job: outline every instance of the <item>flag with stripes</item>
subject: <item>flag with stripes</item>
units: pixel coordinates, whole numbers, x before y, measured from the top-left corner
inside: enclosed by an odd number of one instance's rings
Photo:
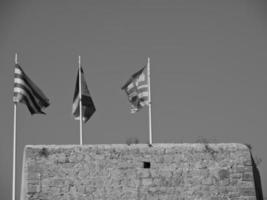
[[[84,77],[84,73],[82,68],[80,68],[81,70],[81,90],[82,112],[83,122],[87,122],[96,110],[92,99],[89,91]],[[80,119],[80,106],[79,100],[80,102],[79,93],[79,70],[78,72],[75,88],[73,100],[72,111],[73,114],[75,119],[78,120]]]
[[[18,103],[22,103],[26,104],[31,114],[35,114],[37,113],[41,114],[45,114],[42,110],[42,108],[45,108],[49,106],[49,100],[44,94],[26,74],[18,64],[15,65],[14,80],[14,91],[13,102]]]
[[[135,113],[145,106],[146,106],[149,104],[149,100],[148,83],[147,78],[146,67],[143,67],[143,68],[131,76],[131,77],[121,89],[125,91],[128,97],[128,99],[131,105],[130,106],[131,113]]]

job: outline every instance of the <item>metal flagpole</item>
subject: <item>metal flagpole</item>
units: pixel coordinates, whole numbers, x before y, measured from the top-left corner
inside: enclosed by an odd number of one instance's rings
[[[151,91],[150,76],[150,59],[148,56],[147,61],[147,68],[148,84],[148,91],[149,95],[148,99],[149,105],[148,104],[149,108],[149,145],[152,146],[152,127],[151,112]]]
[[[80,145],[84,144],[83,143],[83,139],[82,128],[82,122],[83,118],[82,111],[82,90],[81,86],[82,86],[81,82],[82,84],[81,79],[81,56],[79,56],[79,101],[80,117]]]
[[[12,200],[15,200],[15,186],[16,182],[15,184],[16,178],[16,120],[17,116],[16,118],[17,113],[16,115],[17,108],[17,104],[18,103],[14,102],[14,112],[13,129],[13,164],[12,179],[13,177],[12,182]],[[17,57],[18,57],[16,52],[15,57],[15,64],[18,64]]]

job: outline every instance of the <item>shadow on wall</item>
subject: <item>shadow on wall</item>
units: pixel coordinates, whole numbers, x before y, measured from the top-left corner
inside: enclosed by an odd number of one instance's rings
[[[261,183],[260,173],[254,160],[251,151],[250,153],[251,157],[252,165],[254,180],[255,187],[256,193],[256,199],[259,200],[264,200],[263,195]]]

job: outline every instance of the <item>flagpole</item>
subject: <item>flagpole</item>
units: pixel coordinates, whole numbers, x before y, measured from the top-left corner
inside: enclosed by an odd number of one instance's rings
[[[12,200],[15,200],[15,191],[16,193],[15,188],[16,190],[15,186],[16,182],[15,184],[16,178],[16,126],[17,110],[17,105],[15,101],[14,104],[14,111],[13,128],[13,163],[12,180]],[[16,52],[15,57],[15,64],[18,64],[18,60],[17,62],[18,56]]]
[[[80,113],[79,111],[80,115],[80,145],[84,144],[83,143],[83,139],[82,128],[82,119],[83,121],[82,115],[83,117],[82,112],[82,95],[81,90],[82,92],[81,87],[81,56],[79,56],[79,105]]]
[[[149,108],[149,146],[152,146],[152,127],[151,112],[151,91],[150,76],[150,59],[148,56],[147,61],[147,68],[148,74],[147,72],[148,76],[148,87],[149,97],[148,96],[149,100],[148,98],[149,106],[148,104]]]

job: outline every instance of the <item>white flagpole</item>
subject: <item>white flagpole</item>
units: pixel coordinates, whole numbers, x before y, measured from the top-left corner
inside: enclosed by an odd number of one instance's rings
[[[17,104],[18,103],[14,102],[14,112],[13,129],[13,163],[12,180],[12,200],[15,200],[15,194],[16,190],[15,186],[16,182],[16,119]],[[15,57],[15,64],[18,64],[17,57],[18,57],[16,52]]]
[[[147,61],[147,70],[148,74],[147,72],[148,76],[148,84],[149,100],[148,98],[149,106],[148,104],[149,108],[149,144],[151,147],[152,143],[152,127],[151,112],[151,91],[150,76],[150,59],[148,56]]]
[[[82,111],[82,90],[81,86],[82,86],[81,82],[82,84],[81,79],[81,56],[79,56],[79,101],[80,117],[80,145],[84,144],[83,143],[83,139],[82,128],[82,122],[83,118]]]

